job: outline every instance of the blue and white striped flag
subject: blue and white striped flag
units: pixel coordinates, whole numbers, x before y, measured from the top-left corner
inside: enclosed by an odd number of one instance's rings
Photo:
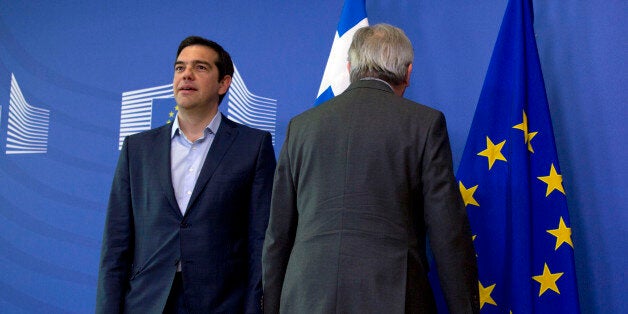
[[[368,21],[366,11],[365,0],[346,0],[344,4],[333,43],[315,103],[317,105],[326,101],[343,92],[350,84],[349,74],[347,68],[347,64],[348,50],[354,34],[357,29],[368,26]]]

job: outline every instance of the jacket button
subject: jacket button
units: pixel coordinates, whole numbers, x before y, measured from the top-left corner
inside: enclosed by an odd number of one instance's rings
[[[186,222],[182,222],[180,225],[181,228],[187,228],[189,226]]]

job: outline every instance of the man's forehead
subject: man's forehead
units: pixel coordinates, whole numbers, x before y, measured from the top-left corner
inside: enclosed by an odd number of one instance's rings
[[[197,55],[201,54],[199,55],[211,56],[212,58],[216,58],[218,57],[218,53],[212,48],[204,45],[191,45],[182,49],[178,57],[182,55],[190,55],[188,54]]]

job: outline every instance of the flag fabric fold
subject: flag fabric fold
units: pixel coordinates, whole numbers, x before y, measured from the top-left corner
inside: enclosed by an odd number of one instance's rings
[[[357,29],[368,25],[366,10],[365,0],[345,0],[340,19],[329,56],[315,103],[317,105],[326,101],[341,93],[348,87],[350,82],[347,67],[348,50],[354,34]]]
[[[486,76],[457,175],[459,186],[470,220],[478,259],[481,313],[579,313],[579,306],[570,223],[560,166],[558,160],[546,93],[534,34],[532,0],[509,0]]]

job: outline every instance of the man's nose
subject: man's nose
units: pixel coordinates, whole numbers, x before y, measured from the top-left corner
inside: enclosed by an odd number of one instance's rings
[[[188,79],[193,79],[193,72],[191,67],[185,67],[182,73],[182,78],[185,79],[190,80]]]

